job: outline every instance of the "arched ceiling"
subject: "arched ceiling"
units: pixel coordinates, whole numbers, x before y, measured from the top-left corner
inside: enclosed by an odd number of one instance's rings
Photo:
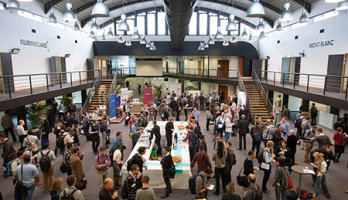
[[[100,18],[96,21],[100,24],[102,24],[113,18],[117,17],[121,14],[134,12],[137,10],[154,7],[159,7],[163,6],[163,0],[103,0],[110,10],[111,14],[110,18]],[[232,13],[241,18],[254,24],[258,22],[258,20],[245,17],[247,8],[252,4],[253,0],[198,0],[196,6],[231,14]],[[279,18],[285,3],[290,1],[291,7],[291,11],[296,11],[305,8],[310,13],[312,4],[319,0],[260,0],[265,9],[265,15],[264,20],[273,28],[273,22]],[[82,26],[88,23],[91,19],[91,14],[93,6],[96,2],[96,0],[68,0],[73,5],[73,9]],[[36,0],[43,4],[45,13],[48,13],[52,7],[62,12],[65,12],[67,0]]]

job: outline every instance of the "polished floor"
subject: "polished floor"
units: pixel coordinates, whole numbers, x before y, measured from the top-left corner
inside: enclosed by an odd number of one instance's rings
[[[348,195],[343,192],[348,189],[348,182],[347,163],[348,159],[346,154],[343,153],[340,164],[334,164],[332,163],[327,175],[327,184],[333,200],[348,199]],[[94,155],[91,148],[91,142],[85,142],[85,137],[80,135],[81,151],[85,153],[85,157],[83,161],[83,167],[86,178],[88,180],[87,189],[83,190],[84,196],[89,200],[97,200],[98,196],[96,176],[96,172],[94,166]],[[5,199],[8,200],[14,199],[13,194],[12,178],[5,178],[0,175],[0,191]],[[247,151],[240,151],[234,150],[237,158],[237,163],[232,170],[232,181],[236,182],[236,177],[242,166],[243,162],[247,155]],[[207,135],[208,153],[211,159],[213,153],[212,148],[213,132],[205,130],[205,112],[201,112],[200,124],[202,125],[202,130],[203,134]],[[115,133],[121,130],[124,134],[124,143],[130,147],[131,146],[131,142],[128,136],[129,128],[124,126],[124,123],[112,125],[112,141],[115,137]],[[194,195],[191,195],[188,190],[174,190],[170,197],[166,198],[171,200],[178,199],[185,200],[194,199]],[[40,186],[34,190],[34,200],[49,200],[50,198],[48,193],[44,193],[43,186]],[[303,176],[302,184],[302,188],[314,193],[314,190],[310,176]],[[54,177],[56,178],[60,177],[65,178],[67,174],[63,174],[59,171],[59,167],[62,161],[62,157],[60,154],[55,163]],[[268,183],[268,188],[273,192],[268,195],[264,195],[264,200],[271,200],[275,199],[275,192],[271,185],[274,177],[274,169]],[[304,153],[299,147],[296,157],[296,163],[299,165],[306,165],[303,161]],[[256,170],[257,184],[261,185],[262,182],[263,172]],[[298,187],[299,176],[297,173],[292,173],[294,187]],[[233,142],[233,149],[237,149],[238,137],[233,137],[229,140]],[[50,146],[53,150],[55,142],[54,134],[50,134]],[[158,200],[164,192],[164,189],[157,189],[155,190]],[[221,199],[221,195],[216,197],[211,191],[209,193],[208,199]],[[251,149],[251,140],[250,136],[247,136],[247,149]],[[131,150],[129,147],[125,152],[126,158],[127,158]],[[332,131],[325,129],[325,133],[329,134],[332,138]],[[215,179],[208,180],[211,184],[215,184]],[[162,137],[162,145],[166,144],[165,138]],[[112,170],[109,168],[109,177],[112,177]],[[236,192],[241,193],[241,187],[238,187]],[[319,199],[326,199],[322,194]],[[42,181],[42,174],[40,171],[40,177]],[[20,144],[16,144],[16,150]],[[67,186],[64,180],[64,187]],[[184,115],[180,117],[184,120]],[[192,172],[196,172],[194,168]]]

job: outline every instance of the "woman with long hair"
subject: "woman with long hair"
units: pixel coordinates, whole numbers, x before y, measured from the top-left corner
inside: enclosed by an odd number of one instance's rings
[[[53,183],[52,187],[50,191],[51,200],[59,200],[59,196],[61,192],[62,188],[63,179],[61,178],[57,178],[59,179],[55,179]]]
[[[320,193],[320,187],[322,187],[326,197],[328,198],[330,197],[326,183],[326,179],[325,175],[327,170],[327,164],[324,158],[322,153],[316,152],[313,155],[313,156],[315,160],[315,164],[312,164],[312,165],[316,170],[316,174],[315,187],[314,185],[315,191],[315,197],[319,198],[318,197]]]
[[[236,185],[232,182],[230,182],[227,186],[227,193],[223,194],[222,199],[223,200],[239,200],[242,198],[237,194],[236,193]]]
[[[334,162],[335,162],[339,163],[339,159],[340,159],[342,153],[344,153],[346,137],[344,133],[343,134],[343,129],[340,127],[338,127],[336,132],[335,133],[333,137],[335,146],[335,158]]]
[[[214,152],[213,159],[214,162],[215,160],[215,172],[216,186],[216,190],[214,193],[215,195],[219,195],[220,191],[220,177],[222,181],[222,185],[224,193],[226,193],[226,177],[224,176],[226,171],[226,162],[227,152],[225,148],[224,143],[221,141],[218,142],[218,147],[216,152]]]

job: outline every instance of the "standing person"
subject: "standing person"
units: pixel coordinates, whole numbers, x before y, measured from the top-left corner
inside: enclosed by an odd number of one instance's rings
[[[260,169],[264,171],[264,175],[262,185],[262,191],[267,194],[268,194],[272,193],[267,189],[267,183],[270,177],[271,171],[271,162],[274,161],[275,156],[272,152],[272,151],[274,144],[272,141],[268,141],[267,144],[267,145],[263,152],[262,159],[260,163]]]
[[[283,136],[282,138],[282,133],[284,130],[285,129],[284,126],[280,126],[280,127],[275,129],[273,133],[273,138],[272,140],[274,144],[274,149],[276,149],[281,146],[281,141],[286,139]],[[267,144],[266,145],[267,147]]]
[[[225,142],[227,143],[229,140],[230,136],[232,133],[232,129],[233,123],[232,125],[233,117],[231,114],[227,117],[226,118],[224,122],[225,124]]]
[[[83,179],[85,175],[84,174],[82,164],[82,160],[84,156],[84,154],[83,152],[80,156],[80,147],[77,146],[73,148],[73,154],[70,158],[70,163],[72,174],[75,178],[76,176],[76,181],[79,182]]]
[[[104,181],[104,183],[103,187],[99,192],[99,200],[118,200],[118,194],[116,190],[114,188],[114,184],[112,179],[108,178],[107,177]]]
[[[326,183],[326,176],[327,168],[327,164],[324,158],[322,153],[316,152],[313,155],[313,156],[315,160],[315,164],[312,164],[312,165],[316,170],[316,176],[314,188],[315,188],[315,194],[314,196],[318,198],[320,193],[320,187],[322,186],[324,193],[325,191],[325,195],[328,199],[330,197]]]
[[[195,106],[192,112],[195,117],[195,118],[197,121],[198,123],[200,120],[200,111],[197,110],[197,106],[196,108]]]
[[[155,142],[157,146],[158,151],[157,152],[158,155],[162,155],[161,150],[161,140],[160,127],[158,126],[156,121],[155,120],[151,123],[153,123],[153,127],[151,131],[150,142],[152,139],[154,135],[155,137]]]
[[[279,104],[280,107],[281,105],[281,95],[277,95],[279,96],[275,99],[275,104]]]
[[[92,149],[95,155],[99,154],[98,153],[98,149],[100,142],[100,138],[99,134],[100,130],[99,126],[98,121],[94,121],[94,122],[89,128],[89,132],[92,142]]]
[[[260,127],[259,126],[259,122],[256,122],[255,128],[254,126],[251,131],[252,143],[252,149],[253,151],[256,147],[256,154],[258,155],[260,148],[260,146],[262,138],[262,131]]]
[[[243,116],[242,114],[241,119],[238,124],[239,130],[239,148],[236,150],[242,150],[242,139],[244,143],[244,150],[246,150],[246,134],[249,133],[249,124],[248,119],[247,121],[244,114]]]
[[[290,154],[289,156],[290,162],[290,166],[296,165],[295,164],[295,158],[297,147],[297,141],[298,139],[295,133],[295,130],[293,129],[289,131],[291,132],[290,133],[288,137],[286,143],[287,141],[287,146],[290,150]]]
[[[11,161],[16,159],[16,152],[13,146],[11,141],[6,137],[5,133],[0,133],[0,141],[2,148],[1,155],[4,161],[3,162],[3,166],[6,168],[10,166],[7,166]]]
[[[37,157],[40,164],[40,168],[43,174],[44,184],[44,191],[48,192],[51,187],[52,189],[54,178],[54,162],[56,159],[54,152],[49,149],[49,145],[50,144],[46,143],[44,144],[43,145],[43,149],[38,153],[38,157]]]
[[[236,185],[232,182],[230,182],[227,186],[227,193],[222,195],[222,200],[241,200],[241,197],[237,194],[236,193]]]
[[[284,117],[289,118],[290,116],[290,110],[289,110],[287,105],[284,105],[283,108],[282,117]]]
[[[156,198],[156,196],[153,189],[148,186],[150,180],[149,176],[143,176],[142,181],[142,188],[138,189],[136,193],[136,200],[155,200]]]
[[[14,177],[17,182],[21,182],[24,186],[25,192],[20,194],[21,195],[21,199],[26,200],[32,200],[32,196],[35,188],[36,186],[40,185],[39,173],[37,167],[31,164],[30,165],[31,159],[29,155],[24,155],[23,158],[24,163],[17,167],[15,171],[14,172]]]
[[[318,113],[318,111],[315,105],[315,103],[312,103],[312,106],[310,110],[311,118],[311,125],[314,126],[316,125],[316,120]]]
[[[100,126],[100,131],[102,135],[101,144],[102,147],[106,148],[107,132],[108,132],[107,117],[105,116],[103,116]]]
[[[116,137],[114,142],[113,143],[112,150],[114,151],[120,148],[123,144],[123,136],[122,132],[118,131],[116,134]]]
[[[160,198],[165,198],[169,197],[169,194],[172,193],[172,189],[171,185],[170,178],[168,175],[168,170],[172,169],[170,168],[175,168],[174,165],[171,154],[169,152],[170,148],[167,146],[166,145],[163,149],[163,159],[160,158],[161,165],[163,170],[163,176],[166,187],[166,193]]]
[[[213,118],[213,115],[212,115],[210,107],[208,105],[206,112],[206,120],[207,118],[206,125],[206,130],[209,131],[210,122]]]
[[[243,200],[256,200],[257,198],[257,191],[259,190],[259,186],[257,185],[256,184],[256,176],[253,174],[249,174],[248,177],[249,187],[247,191],[243,194],[242,199]],[[262,200],[262,195],[261,198]]]
[[[276,200],[281,200],[279,199],[286,200],[286,191],[288,182],[287,177],[289,177],[290,176],[285,166],[286,166],[286,160],[282,157],[278,157],[276,165],[277,165],[274,180],[272,185],[276,188],[275,189],[276,196]]]
[[[141,86],[138,82],[138,92],[140,96],[141,93]]]
[[[62,118],[63,122],[65,118],[65,114],[64,101],[61,101],[59,106],[58,107],[58,113],[59,117],[58,115],[58,121],[61,121],[61,116]]]
[[[333,137],[335,148],[335,158],[334,162],[335,162],[339,163],[339,159],[340,159],[342,153],[344,153],[344,148],[345,148],[344,144],[347,139],[341,127],[339,127],[335,133]]]
[[[235,108],[232,113],[233,113],[233,121],[232,132],[233,130],[232,136],[236,136],[236,135],[238,131],[238,123],[240,119],[239,113],[238,112],[236,108]]]
[[[232,143],[230,142],[226,142],[225,146],[226,146],[227,153],[226,162],[226,169],[227,167],[226,172],[227,170],[226,177],[227,175],[226,179],[226,183],[230,183],[231,181],[231,171],[234,164],[235,166],[236,162],[236,157],[232,149]]]
[[[256,166],[254,166],[253,161],[256,157],[256,153],[252,150],[251,149],[248,153],[248,157],[244,160],[243,174],[247,176],[249,176],[249,174],[254,174],[254,170],[256,170],[259,168]]]
[[[282,114],[281,116],[281,113],[280,104],[278,103],[276,103],[276,105],[273,110],[273,115],[274,120],[273,122],[275,126],[278,122],[280,122]]]
[[[25,123],[24,120],[19,120],[19,122],[17,123],[19,123],[16,129],[18,134],[19,134],[19,139],[21,146],[22,148],[23,146],[23,141],[26,136],[27,138],[27,134],[24,128]]]
[[[106,150],[105,147],[101,147],[100,149],[100,153],[95,157],[95,166],[97,177],[97,179],[99,190],[102,189],[104,180],[105,180],[108,174],[108,169],[111,164],[108,154],[106,154]]]
[[[174,130],[174,126],[173,122],[174,124],[175,119],[176,118],[172,117],[169,122],[166,123],[165,128],[167,142],[167,146],[172,147],[172,138],[173,136],[172,135]]]
[[[142,185],[141,183],[141,179],[142,175],[140,171],[139,170],[139,166],[135,164],[134,163],[131,167],[131,169],[129,172],[125,182],[124,183],[123,187],[125,187],[127,195],[126,198],[128,200],[135,200],[136,198],[136,194],[138,189],[140,189]]]
[[[53,183],[53,185],[50,191],[51,200],[59,200],[59,196],[61,192],[62,188],[63,179],[61,178],[57,178],[59,179],[55,179]]]
[[[11,169],[12,175],[16,174],[15,173],[16,168],[19,166],[24,163],[23,158],[24,154],[24,150],[19,150],[17,153],[17,158],[12,162],[10,168],[11,166]],[[15,187],[14,194],[15,200],[21,200],[21,195],[19,190],[18,192],[16,187]],[[15,176],[13,176],[13,183],[14,187],[16,185],[17,181],[16,182]]]
[[[125,145],[121,145],[121,146],[118,150],[117,148],[113,154],[113,163],[112,163],[114,179],[116,188],[121,187],[120,183],[119,185],[120,174],[122,166],[123,163],[124,165],[124,159],[123,161],[124,154],[124,150],[125,152],[126,147]]]
[[[194,149],[193,138],[194,140],[193,135],[193,133],[189,126],[186,126],[187,135],[186,136],[183,140],[185,143],[188,139],[189,152],[190,156],[190,160],[192,163],[192,160],[194,156]]]
[[[61,122],[58,121],[56,125],[53,130],[54,135],[55,133],[56,139],[56,143],[54,151],[56,157],[58,153],[58,151],[59,149],[61,154],[63,153],[62,149],[63,151],[63,146],[64,144],[63,139],[62,137],[65,131],[65,130]]]
[[[130,82],[128,78],[125,83],[126,83],[126,86],[129,90],[129,86]]]
[[[156,108],[155,110],[154,105],[153,102],[150,106],[149,111],[149,121],[152,121],[156,119]]]
[[[204,105],[205,97],[204,97],[202,92],[201,91],[199,98],[200,110],[204,111],[202,110],[204,110]]]
[[[210,162],[209,157],[205,150],[205,147],[203,146],[199,146],[199,152],[198,152],[195,154],[191,163],[191,167],[192,169],[197,161],[197,174],[203,171],[205,168],[210,167],[210,168],[212,167]]]
[[[63,156],[63,162],[65,165],[66,172],[68,176],[72,175],[70,161],[71,156],[75,153],[73,153],[74,145],[72,143],[68,143],[66,146],[66,149]]]
[[[196,183],[195,187],[196,195],[195,199],[202,199],[207,198],[208,194],[208,189],[207,189],[210,185],[207,184],[208,178],[210,178],[213,173],[212,169],[208,167],[204,169],[203,172],[200,172],[197,177],[195,181]]]
[[[42,114],[41,119],[43,122],[43,123],[39,129],[41,129],[42,130],[41,145],[43,148],[43,144],[48,143],[49,143],[49,133],[53,132],[52,131],[52,127],[51,129],[49,122],[44,114],[43,116]]]
[[[274,129],[275,129],[273,124],[272,124],[270,119],[267,119],[265,129],[264,128],[263,133],[262,137],[263,136],[264,147],[266,147],[266,145],[268,141],[273,139],[273,135]]]
[[[305,145],[305,151],[304,160],[307,164],[309,161],[309,157],[310,151],[311,151],[313,147],[313,143],[309,141],[313,140],[312,139],[314,140],[317,134],[317,128],[318,127],[314,126],[312,128],[306,131],[305,130],[304,139],[306,140]]]
[[[224,145],[222,141],[221,141],[219,142],[218,143],[218,148],[216,152],[214,152],[213,161],[215,161],[215,173],[214,171],[216,182],[216,190],[214,193],[215,195],[219,195],[220,191],[220,177],[222,181],[222,185],[224,193],[226,193],[226,177],[224,177],[225,173],[226,162],[227,152],[224,147]]]
[[[5,115],[1,118],[1,124],[4,129],[4,131],[6,135],[7,138],[9,138],[8,135],[9,131],[11,134],[13,143],[17,141],[16,136],[15,138],[14,129],[13,131],[14,125],[12,119],[9,115],[9,112],[7,111],[5,111]]]
[[[279,126],[284,126],[285,128],[283,132],[282,138],[283,136],[286,140],[287,138],[287,137],[290,131],[290,125],[288,121],[287,122],[287,117],[282,117],[282,120],[276,125]]]
[[[70,176],[68,176],[66,180],[68,187],[69,188],[66,188],[60,193],[59,198],[60,200],[64,197],[66,199],[71,198],[71,197],[75,200],[85,200],[85,199],[81,191],[77,189],[76,188],[75,186],[77,182],[76,178],[72,175]]]

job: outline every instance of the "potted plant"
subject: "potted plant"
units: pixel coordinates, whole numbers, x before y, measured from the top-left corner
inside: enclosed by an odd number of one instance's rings
[[[64,102],[64,107],[67,108],[68,108],[70,104],[73,100],[73,97],[68,97],[68,96],[58,99]]]
[[[185,89],[185,91],[192,90],[198,90],[198,89],[192,86],[186,86]]]
[[[37,129],[39,126],[41,122],[41,116],[47,114],[47,110],[49,110],[51,106],[41,105],[40,101],[35,103],[31,104],[30,106],[26,108],[27,116],[27,118],[30,122],[32,131],[37,135],[40,140],[41,136],[41,131]]]
[[[154,91],[155,96],[158,96],[156,97],[161,98],[162,94],[163,86],[163,84],[159,85],[155,86],[157,85],[153,85]]]

